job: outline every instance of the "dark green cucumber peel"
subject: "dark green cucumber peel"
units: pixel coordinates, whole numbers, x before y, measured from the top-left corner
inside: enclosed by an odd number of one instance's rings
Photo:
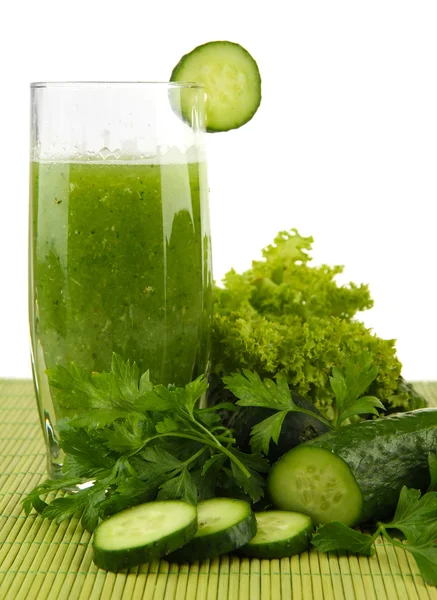
[[[197,530],[197,512],[195,507],[182,501],[159,501],[147,503],[130,508],[114,515],[101,523],[94,533],[93,544],[93,560],[98,567],[110,571],[117,571],[139,565],[162,557],[186,544],[195,534]],[[131,524],[135,522],[134,529],[140,529],[144,523],[146,531],[150,518],[147,513],[157,505],[167,505],[163,507],[174,514],[181,504],[192,510],[185,511],[182,523],[176,518],[175,529],[162,536],[158,529],[157,535],[147,536],[149,539],[144,544],[131,544],[119,540],[121,536],[128,538]],[[112,528],[117,518],[119,522],[121,531],[117,535],[117,530],[108,533],[108,529]],[[117,544],[108,544],[107,540],[113,536]],[[121,521],[125,517],[128,521]],[[142,509],[145,509],[144,515]]]
[[[165,559],[171,562],[189,562],[211,558],[234,551],[244,545],[255,536],[257,529],[255,516],[249,504],[244,501],[240,500],[225,498],[216,498],[199,503],[198,508],[199,520],[197,533],[190,541],[178,550],[165,557]],[[205,534],[203,526],[208,524],[201,521],[202,506],[208,503],[212,503],[224,511],[228,510],[231,503],[247,505],[245,516],[228,528]],[[219,517],[221,513],[217,513]]]
[[[362,495],[362,508],[356,518],[344,523],[352,525],[374,520],[383,520],[392,516],[403,486],[425,490],[429,484],[428,453],[437,451],[437,408],[425,408],[346,426],[318,437],[289,452],[280,459],[271,470],[269,477],[269,488],[274,504],[279,488],[278,473],[286,485],[285,474],[294,472],[298,466],[294,466],[287,470],[287,461],[293,458],[292,454],[300,452],[300,466],[305,458],[305,451],[320,451],[329,464],[329,456],[341,459],[348,468]],[[289,488],[286,494],[282,489],[282,497],[289,495],[290,499],[300,490]],[[316,494],[320,502],[325,490],[319,490]],[[329,518],[330,510],[328,505],[325,522],[333,519]]]
[[[303,552],[309,548],[313,526],[311,519],[305,515],[288,511],[268,511],[255,514],[258,529],[255,537],[237,551],[238,555],[262,559],[273,559],[287,557]]]

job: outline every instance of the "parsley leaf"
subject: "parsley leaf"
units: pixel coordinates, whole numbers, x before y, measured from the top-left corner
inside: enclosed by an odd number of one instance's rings
[[[428,462],[430,474],[430,484],[427,492],[432,491],[437,492],[437,454],[429,452],[428,457]]]
[[[334,426],[338,427],[345,421],[354,415],[367,414],[372,414],[379,415],[377,408],[385,411],[385,407],[379,399],[373,396],[362,396],[376,378],[379,370],[377,366],[373,366],[371,353],[364,352],[355,358],[348,358],[343,371],[338,368],[334,367],[330,379],[330,384],[335,396],[334,417]]]
[[[421,496],[420,490],[410,489],[404,486],[401,491],[395,514],[392,521],[388,523],[378,523],[378,527],[372,536],[361,533],[341,523],[335,522],[320,526],[313,535],[312,544],[320,551],[349,551],[370,556],[372,544],[380,534],[395,546],[411,553],[415,559],[425,582],[432,585],[437,585],[437,496],[435,492],[428,492]],[[390,529],[404,533],[407,544],[397,540],[388,533]]]
[[[43,517],[53,520],[58,524],[67,519],[70,518],[83,509],[85,505],[83,493],[80,497],[76,494],[71,496],[62,498],[57,498],[47,505],[41,513]]]
[[[105,427],[101,432],[101,436],[107,448],[120,454],[128,453],[133,453],[141,449],[148,434],[153,434],[153,425],[146,419],[136,414],[131,414],[124,420],[120,422],[114,422],[111,428]]]
[[[101,428],[110,425],[119,419],[125,419],[127,415],[126,411],[113,408],[101,409],[92,409],[90,408],[72,417],[68,417],[68,424],[70,427],[83,428],[88,430]]]
[[[212,467],[218,463],[222,463],[220,465],[221,467],[224,461],[224,456],[221,454],[216,454],[212,456],[203,464],[203,466],[201,471],[201,475],[204,476]]]
[[[211,407],[204,408],[200,409],[195,408],[194,413],[195,418],[200,421],[209,428],[223,429],[222,424],[222,419],[220,415],[219,411],[233,412],[238,410],[238,408],[234,403],[228,402],[220,402]]]
[[[233,454],[243,462],[249,470],[255,471],[261,473],[266,473],[270,470],[270,465],[268,460],[260,454],[256,453],[248,454],[236,449],[232,449]]]
[[[113,470],[110,482],[107,486],[105,497],[100,503],[98,507],[100,515],[104,518],[119,511],[134,505],[151,500],[155,497],[158,488],[159,482],[151,481],[143,481],[138,475],[133,465],[134,460],[126,457],[121,457],[117,462]]]
[[[120,366],[117,355],[113,356],[112,366],[116,370],[109,373],[90,373],[85,369],[72,363],[68,369],[58,364],[55,369],[48,369],[46,372],[48,376],[50,386],[58,389],[57,398],[60,405],[69,408],[74,407],[83,415],[83,409],[114,409],[126,415],[135,410],[134,399],[139,396],[138,381],[135,394],[133,390],[132,379],[129,383],[128,372],[131,368],[128,361],[123,372],[120,371]]]
[[[47,505],[41,513],[42,517],[54,520],[58,524],[65,520],[70,518],[78,513],[82,513],[81,523],[84,528],[92,532],[98,524],[99,516],[98,504],[105,498],[105,493],[107,482],[103,480],[93,485],[81,490],[72,495],[60,498],[57,498]]]
[[[198,500],[201,501],[215,497],[216,488],[220,475],[223,471],[226,461],[226,457],[222,454],[217,454],[210,457],[204,464],[201,470],[194,470],[192,474],[197,484],[198,492]]]
[[[153,389],[145,393],[138,402],[141,412],[149,411],[164,412],[173,410],[175,407],[175,401],[174,394],[172,394],[170,389],[161,385],[153,386]]]
[[[192,504],[197,504],[197,488],[187,468],[183,467],[181,473],[177,476],[167,481],[160,486],[160,490],[157,497],[159,499],[179,499],[184,500]]]
[[[32,490],[24,499],[22,502],[23,506],[26,516],[28,516],[34,507],[40,514],[48,504],[40,499],[40,494],[47,491],[47,490],[43,488],[41,489],[37,487]]]
[[[269,450],[270,440],[273,440],[277,445],[279,438],[282,425],[285,417],[289,411],[287,410],[283,410],[278,412],[258,423],[252,428],[250,444],[253,452],[263,452],[267,457]]]
[[[49,505],[40,498],[41,494],[46,494],[53,491],[57,491],[69,486],[74,486],[81,481],[78,479],[72,479],[52,480],[48,479],[44,482],[36,486],[22,501],[23,507],[27,516],[34,507],[40,514]]]
[[[193,416],[193,412],[196,405],[204,395],[208,388],[208,383],[205,377],[202,375],[193,381],[187,384],[184,389],[184,393],[181,396],[182,404],[181,404],[191,417]]]
[[[140,379],[139,388],[140,396],[144,395],[153,390],[153,385],[150,380],[150,375],[149,370],[148,370],[143,373],[143,374]]]
[[[262,452],[267,456],[271,439],[277,444],[283,422],[288,412],[298,412],[306,414],[319,420],[326,425],[331,426],[324,418],[313,412],[297,406],[293,400],[287,381],[282,377],[277,378],[276,383],[267,378],[262,380],[258,374],[244,369],[242,374],[237,373],[224,377],[223,381],[228,389],[238,398],[237,405],[244,406],[257,406],[272,409],[279,412],[258,423],[252,428],[250,444],[253,452]]]
[[[61,406],[74,406],[86,408],[93,408],[94,404],[92,400],[94,398],[96,405],[100,399],[95,398],[97,394],[91,379],[91,375],[84,369],[74,364],[68,369],[58,364],[55,369],[48,369],[46,373],[49,379],[50,385],[58,390],[57,398]],[[102,400],[103,407],[108,407],[108,400],[104,397]]]
[[[156,423],[156,431],[161,434],[170,433],[174,431],[178,431],[179,425],[173,418],[169,417],[165,417],[165,418]]]
[[[410,552],[414,557],[424,580],[428,584],[436,586],[437,584],[437,547],[436,545],[420,547],[416,547],[408,545],[401,545],[401,547]]]
[[[147,461],[147,468],[150,468],[151,464],[161,472],[166,472],[175,470],[180,468],[182,463],[179,459],[162,448],[156,446],[145,449],[140,455]]]
[[[374,552],[372,548],[374,537],[355,530],[347,526],[340,522],[331,522],[319,527],[314,534],[312,539],[312,543],[318,550],[322,552],[339,551],[343,552],[348,551],[368,556],[371,556]]]
[[[253,454],[249,455],[237,450],[233,450],[234,454],[244,463],[247,469],[250,474],[250,478],[245,477],[241,471],[233,462],[231,465],[231,469],[233,477],[238,487],[242,489],[256,504],[264,495],[265,480],[262,473],[266,473],[269,469],[269,462],[259,454]]]
[[[257,406],[275,409],[276,410],[289,410],[298,408],[293,401],[285,378],[278,377],[276,384],[270,378],[261,379],[258,373],[243,369],[243,374],[237,373],[232,374],[223,378],[223,381],[228,389],[239,399],[237,404],[241,406]]]
[[[114,388],[119,392],[121,397],[127,401],[133,404],[140,394],[139,389],[139,370],[137,365],[134,361],[131,365],[129,360],[124,362],[119,355],[114,353],[112,358],[111,371],[111,378],[114,384]]]
[[[64,462],[63,471],[64,476],[68,478],[92,478],[100,475],[100,474],[113,466],[113,459],[109,456],[110,452],[99,439],[83,428],[78,429],[71,426],[67,418],[58,423],[57,428],[60,435],[61,443],[62,448],[66,454],[66,458]]]
[[[405,535],[409,543],[415,546],[420,546],[432,543],[437,539],[437,495],[433,492],[429,492],[421,496],[420,490],[410,489],[404,486],[401,491],[395,514],[392,521],[384,526],[387,529],[398,529]]]
[[[98,526],[100,515],[100,506],[106,497],[106,484],[98,483],[93,485],[92,491],[87,495],[86,502],[84,504],[84,508],[81,519],[81,524],[87,531],[92,532]]]

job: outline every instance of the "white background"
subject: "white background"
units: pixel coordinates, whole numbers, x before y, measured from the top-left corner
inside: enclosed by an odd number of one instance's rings
[[[398,339],[397,346],[407,379],[437,380],[437,342],[436,293],[437,231],[435,213],[437,190],[437,7],[435,0],[299,1],[163,1],[40,0],[31,3],[5,2],[0,10],[0,116],[1,120],[0,171],[0,377],[30,377],[27,313],[27,234],[29,81],[43,80],[166,80],[179,57],[200,43],[223,38],[245,45],[259,64],[263,85],[263,102],[255,118],[241,130],[207,136],[215,277],[218,281],[229,268],[246,269],[279,230],[297,227],[301,234],[314,236],[314,263],[345,264],[345,280],[369,284],[376,307],[361,316],[379,336]]]

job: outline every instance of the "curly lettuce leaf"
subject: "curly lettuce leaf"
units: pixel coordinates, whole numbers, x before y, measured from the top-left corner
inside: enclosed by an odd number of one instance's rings
[[[263,250],[263,260],[253,262],[251,269],[241,274],[232,270],[225,276],[222,287],[216,287],[213,326],[213,363],[216,375],[225,375],[244,369],[255,371],[262,377],[276,378],[279,374],[286,378],[292,392],[310,398],[326,418],[333,420],[335,396],[329,381],[333,366],[344,370],[348,358],[368,352],[371,357],[371,366],[379,369],[376,378],[367,391],[367,395],[375,396],[385,405],[395,400],[402,365],[396,355],[394,340],[385,340],[377,336],[356,318],[357,313],[371,308],[373,304],[367,285],[338,285],[335,278],[344,269],[340,266],[310,266],[312,238],[300,236],[296,230],[279,233],[272,244]],[[408,409],[408,399],[402,397],[403,406]]]

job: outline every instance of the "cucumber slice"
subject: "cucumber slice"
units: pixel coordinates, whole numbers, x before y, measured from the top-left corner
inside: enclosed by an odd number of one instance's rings
[[[269,511],[263,512],[255,513],[257,524],[257,532],[254,538],[238,550],[238,553],[244,556],[262,559],[272,559],[286,557],[298,554],[308,549],[313,529],[313,525],[310,517],[300,513],[288,511]]]
[[[261,102],[261,79],[257,64],[251,55],[241,45],[228,41],[214,41],[199,46],[183,56],[172,72],[170,81],[181,82],[196,82],[204,85],[206,96],[206,129],[210,132],[226,131],[237,128],[245,124],[253,117]],[[191,113],[190,92],[181,93],[181,111],[184,118],[191,121]]]
[[[249,504],[242,500],[226,498],[215,498],[198,503],[198,529],[196,535],[182,548],[166,557],[168,561],[183,562],[201,560],[215,557],[219,555],[233,551],[247,543],[256,533],[256,521],[255,516]]]
[[[101,523],[95,531],[93,541],[94,561],[97,566],[110,571],[114,571],[135,566],[161,557],[183,546],[187,541],[193,537],[197,529],[197,512],[194,506],[186,502],[170,500],[151,502],[133,507],[116,514]]]
[[[328,450],[307,445],[302,445],[286,453],[271,469],[268,478],[268,490],[273,503],[279,509],[299,512],[310,516],[314,524],[322,524],[332,521],[340,521],[347,525],[352,525],[358,522],[362,513],[363,501],[362,493],[347,463],[341,458]]]

